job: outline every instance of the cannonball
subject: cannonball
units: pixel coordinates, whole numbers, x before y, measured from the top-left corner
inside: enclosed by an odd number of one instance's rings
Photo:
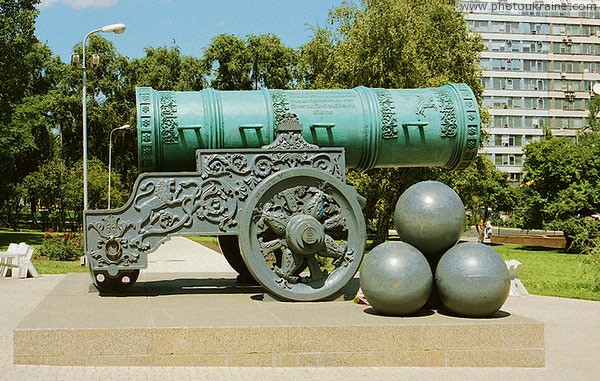
[[[503,259],[495,250],[484,244],[473,242],[469,242],[456,245],[447,251],[440,259],[435,274],[435,282],[442,301],[448,309],[459,315],[467,317],[484,317],[492,315],[500,309],[507,299],[510,288],[510,276],[506,265]]]
[[[360,286],[369,304],[380,314],[396,316],[413,314],[423,307],[428,299],[432,288],[433,276],[426,258],[414,247],[404,242],[385,242],[374,249],[368,254],[362,265],[360,272]]]
[[[455,191],[443,183],[435,181],[424,181],[409,187],[400,197],[396,205],[394,219],[396,229],[401,239],[415,247],[428,257],[434,257],[439,256],[458,242],[465,228],[466,217],[463,203]]]

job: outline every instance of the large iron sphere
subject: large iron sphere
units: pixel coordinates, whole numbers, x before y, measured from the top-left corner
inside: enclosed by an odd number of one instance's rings
[[[431,292],[433,277],[430,267],[425,257],[414,247],[404,242],[386,242],[373,249],[363,262],[360,272],[360,283],[362,290],[370,305],[380,314],[397,316],[413,314],[423,307]]]
[[[474,242],[468,242],[456,245],[446,252],[439,261],[435,274],[436,286],[444,305],[450,310],[461,316],[474,317],[484,317],[492,315],[500,309],[508,297],[510,286],[510,276],[504,260],[495,250],[483,244]]]
[[[439,256],[458,242],[465,228],[466,217],[463,204],[456,192],[446,185],[436,181],[424,181],[409,187],[401,196],[396,204],[394,220],[396,229],[401,239],[415,247],[428,257],[434,257]]]

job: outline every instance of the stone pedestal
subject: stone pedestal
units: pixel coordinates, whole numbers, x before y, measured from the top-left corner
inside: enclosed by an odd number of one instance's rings
[[[14,358],[16,364],[57,365],[244,366],[262,367],[313,366],[387,366],[544,367],[544,323],[501,311],[495,317],[487,319],[466,319],[424,310],[419,316],[399,318],[375,315],[371,308],[344,301],[317,303],[291,303],[263,301],[261,287],[237,287],[232,275],[213,274],[146,274],[142,273],[140,280],[125,296],[105,296],[89,291],[89,276],[85,274],[70,274],[14,329]]]

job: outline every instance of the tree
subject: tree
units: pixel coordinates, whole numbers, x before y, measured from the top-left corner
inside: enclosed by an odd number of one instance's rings
[[[600,95],[596,94],[590,99],[589,108],[589,115],[588,119],[589,125],[592,131],[599,132],[600,130]]]
[[[291,87],[294,79],[294,68],[296,67],[298,57],[294,50],[283,45],[278,37],[271,34],[257,36],[250,34],[247,38],[247,49],[251,67],[250,77],[253,83],[254,89],[266,88],[279,89],[286,89]]]
[[[457,192],[461,199],[467,210],[471,212],[471,223],[475,223],[481,219],[489,219],[488,210],[501,211],[511,211],[516,204],[518,197],[518,191],[509,185],[508,180],[508,174],[497,170],[493,162],[486,156],[480,155],[471,166],[462,171],[451,172],[447,171],[442,172],[437,180],[443,182],[451,187]]]
[[[570,249],[577,250],[585,250],[600,245],[600,222],[593,219],[600,209],[600,132],[591,130],[582,133],[575,139],[564,137],[546,137],[539,141],[528,144],[523,150],[526,156],[524,167],[526,173],[525,182],[529,196],[523,208],[529,216],[524,222],[526,228],[539,228],[544,227],[563,230]]]
[[[211,86],[220,90],[248,90],[252,89],[252,81],[250,77],[251,68],[248,51],[245,42],[234,35],[228,34],[222,34],[213,38],[210,45],[205,49],[203,57],[206,70],[210,72],[212,78],[211,82]]]
[[[179,48],[176,46],[169,48],[165,46],[155,48],[151,47],[145,49],[146,55],[145,57],[131,61],[129,73],[129,82],[132,91],[134,86],[147,86],[152,87],[157,90],[172,90],[185,91],[200,90],[206,87],[206,81],[204,77],[208,72],[204,69],[202,61],[200,59],[188,56],[182,56]]]
[[[454,6],[454,1],[442,0],[423,1],[419,0],[363,0],[360,7],[345,3],[330,12],[330,21],[334,26],[333,30],[316,29],[313,40],[301,47],[303,68],[308,77],[318,78],[322,73],[332,78],[325,84],[329,87],[341,86],[346,87],[362,86],[396,88],[408,88],[440,86],[449,82],[463,82],[468,84],[481,99],[482,87],[480,83],[479,53],[484,47],[480,36],[469,34],[463,16]]]
[[[295,82],[295,72],[298,59],[298,55],[294,50],[283,45],[278,37],[271,34],[261,35],[248,35],[245,41],[231,34],[222,34],[213,38],[210,45],[205,49],[203,59],[205,69],[209,74],[211,87],[221,90],[247,90],[265,88],[273,88],[284,89],[292,87]]]
[[[34,6],[40,2],[36,0],[0,0],[0,123],[5,123],[10,118],[12,106],[28,94],[33,85],[33,70],[27,65],[32,63],[27,59],[30,52],[34,49],[34,45],[38,42],[34,34],[35,30],[35,20],[39,12]]]
[[[480,101],[483,93],[480,82],[479,53],[484,47],[479,36],[469,34],[463,17],[450,0],[363,0],[360,6],[345,3],[330,12],[330,28],[315,28],[313,40],[301,47],[301,85],[306,88],[346,88],[358,86],[396,88],[432,87],[451,82],[465,82],[471,87]],[[398,197],[407,187],[420,180],[432,178],[434,171],[427,169],[377,169],[350,176],[361,193],[380,197],[370,207],[376,205],[375,209],[367,209],[365,214],[375,216],[377,229],[374,245],[386,239],[394,205]]]
[[[317,89],[338,87],[332,81],[334,77],[335,61],[331,59],[334,53],[336,46],[334,40],[332,31],[322,28],[313,28],[313,38],[307,43],[300,48],[299,69],[299,87],[307,89]]]
[[[435,178],[436,173],[434,170],[426,168],[407,168],[402,170],[390,169],[379,169],[367,171],[350,171],[347,173],[348,181],[354,185],[359,193],[367,199],[366,205],[363,209],[369,230],[374,227],[375,233],[371,248],[385,241],[388,236],[388,230],[392,221],[396,203],[403,192],[410,186],[419,181],[431,180]]]
[[[5,222],[14,227],[12,217],[18,204],[14,202],[16,181],[26,175],[17,169],[18,158],[21,154],[20,145],[22,140],[27,150],[33,143],[33,139],[29,131],[21,131],[13,117],[15,107],[25,98],[34,94],[42,88],[44,73],[40,64],[40,60],[44,61],[44,48],[37,40],[34,34],[35,28],[35,20],[39,12],[34,6],[40,2],[36,0],[0,0],[0,178],[0,211]]]
[[[34,171],[27,175],[19,185],[19,194],[25,201],[29,203],[32,219],[35,225],[44,231],[51,228],[57,231],[64,230],[67,216],[67,186],[73,180],[72,176],[63,162],[59,160],[55,160],[41,165],[38,170]],[[41,210],[42,217],[41,225],[38,221],[37,216]]]

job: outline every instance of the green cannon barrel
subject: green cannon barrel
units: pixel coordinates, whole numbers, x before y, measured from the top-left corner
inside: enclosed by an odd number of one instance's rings
[[[347,90],[286,90],[222,91],[210,89],[194,92],[157,91],[146,87],[137,88],[138,142],[139,171],[191,171],[195,169],[195,150],[200,149],[216,149],[257,148],[274,141],[276,126],[289,113],[296,114],[303,127],[302,135],[308,142],[324,147],[344,147],[346,154],[346,165],[350,168],[367,169],[377,167],[413,167],[438,166],[450,169],[464,168],[476,158],[480,136],[480,119],[476,97],[466,84],[450,84],[438,88],[418,89],[386,89],[359,87]]]

